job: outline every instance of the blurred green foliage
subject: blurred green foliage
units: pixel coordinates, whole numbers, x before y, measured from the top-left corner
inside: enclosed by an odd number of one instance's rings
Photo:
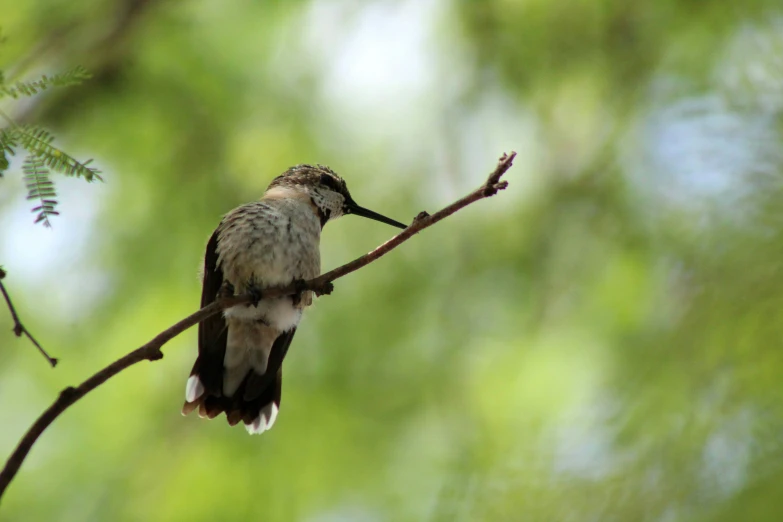
[[[224,211],[260,195],[268,182],[291,164],[326,163],[347,179],[358,202],[402,221],[439,207],[482,182],[502,151],[519,151],[507,192],[456,214],[378,262],[336,283],[336,290],[307,312],[288,357],[281,413],[273,431],[255,438],[224,423],[178,415],[195,347],[194,330],[168,344],[164,361],[131,368],[68,411],[42,437],[1,503],[0,521],[183,520],[690,521],[781,520],[783,461],[783,346],[783,212],[780,205],[783,176],[783,13],[778,1],[465,0],[214,2],[0,0],[4,33],[0,69],[49,74],[82,64],[94,78],[78,88],[52,91],[15,117],[51,128],[70,150],[94,156],[104,171],[105,185],[61,184],[61,213],[53,231],[33,226],[10,175],[0,181],[0,260],[9,274],[6,280],[26,324],[61,363],[51,371],[24,341],[13,338],[7,314],[0,315],[0,450],[5,455],[61,388],[79,381],[195,309],[200,297],[196,272],[206,240]],[[375,223],[346,218],[328,226],[322,239],[325,270],[375,247],[394,232]]]

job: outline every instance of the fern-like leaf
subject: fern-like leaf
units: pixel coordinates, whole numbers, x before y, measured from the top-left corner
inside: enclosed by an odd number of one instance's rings
[[[50,217],[60,214],[55,209],[57,202],[53,183],[49,177],[49,171],[46,166],[43,158],[35,156],[31,154],[26,157],[23,164],[22,169],[24,173],[24,179],[28,192],[27,200],[35,199],[39,200],[40,204],[32,209],[32,212],[38,212],[35,223],[43,222],[45,227],[51,227]]]
[[[22,146],[33,155],[43,160],[46,167],[57,172],[70,176],[82,177],[88,182],[97,179],[102,181],[98,169],[88,166],[93,161],[80,162],[60,149],[52,145],[54,138],[48,131],[34,126],[18,126],[13,129],[14,136]]]
[[[2,177],[9,167],[9,156],[13,156],[15,153],[13,147],[17,144],[12,134],[4,129],[0,129],[0,177]]]
[[[4,85],[0,86],[0,95],[9,96],[16,98],[23,96],[32,96],[51,87],[59,87],[79,84],[91,77],[91,74],[81,66],[77,66],[70,70],[62,73],[51,76],[43,75],[39,80],[25,81],[18,81],[12,86],[8,86]]]

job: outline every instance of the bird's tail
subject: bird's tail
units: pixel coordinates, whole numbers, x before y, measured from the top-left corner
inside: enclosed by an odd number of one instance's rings
[[[271,428],[275,421],[280,407],[282,378],[282,368],[278,368],[277,372],[272,376],[259,374],[250,368],[234,393],[228,396],[223,393],[222,374],[219,380],[210,372],[219,371],[221,375],[225,369],[221,366],[217,367],[201,364],[200,357],[194,365],[186,385],[186,398],[182,408],[182,414],[187,415],[197,409],[199,417],[212,419],[225,412],[229,424],[233,426],[242,421],[250,433],[261,433]],[[213,383],[220,383],[216,387]]]
[[[185,415],[197,409],[201,417],[214,418],[225,411],[230,426],[242,421],[250,433],[261,433],[272,427],[280,407],[282,377],[281,372],[282,363],[295,332],[296,327],[281,333],[259,322],[235,321],[229,323],[224,349],[212,349],[204,343],[200,343],[200,351],[186,385],[186,400],[181,411]]]

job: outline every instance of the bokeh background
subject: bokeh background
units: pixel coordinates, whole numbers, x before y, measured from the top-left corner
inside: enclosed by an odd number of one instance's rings
[[[167,344],[162,362],[139,364],[69,409],[42,437],[1,502],[2,521],[629,521],[783,520],[783,118],[783,7],[778,0],[483,0],[187,1],[0,0],[0,24],[7,39],[0,49],[0,69],[28,78],[82,64],[95,74],[88,83],[21,102],[2,101],[18,120],[42,124],[58,135],[58,144],[80,158],[94,157],[106,182],[91,184],[55,176],[61,203],[51,230],[34,224],[18,170],[0,180],[0,261],[10,275],[5,281],[26,324],[61,362],[50,370],[28,342],[13,337],[8,313],[0,310],[0,451],[3,459],[61,388],[77,383],[197,308],[200,292],[197,270],[206,240],[224,211],[260,196],[270,180],[293,163],[326,163],[346,177],[358,202],[402,221],[442,206],[481,183],[503,151],[519,152],[507,192],[461,211],[371,266],[336,282],[336,291],[308,310],[286,361],[282,409],[273,431],[255,438],[220,421],[179,416],[184,386],[196,349],[195,329]],[[392,236],[393,228],[348,217],[326,227],[323,239],[323,269],[347,262]]]

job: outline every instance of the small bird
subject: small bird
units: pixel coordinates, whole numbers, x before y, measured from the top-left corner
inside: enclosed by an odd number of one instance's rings
[[[314,278],[320,274],[320,235],[325,223],[347,214],[358,215],[404,229],[406,225],[359,206],[352,198],[343,179],[326,166],[301,164],[291,168],[273,180],[260,200],[242,205],[226,214],[208,241],[203,268],[202,308],[220,297],[244,293],[259,294],[259,290]],[[301,318],[303,310],[312,303],[312,291],[304,291],[297,295],[261,300],[255,303],[235,306],[198,324],[198,355],[187,383],[182,414],[186,415],[196,409],[201,417],[214,418],[224,411],[231,427],[242,421],[250,434],[262,433],[273,426],[280,407],[282,364]]]

